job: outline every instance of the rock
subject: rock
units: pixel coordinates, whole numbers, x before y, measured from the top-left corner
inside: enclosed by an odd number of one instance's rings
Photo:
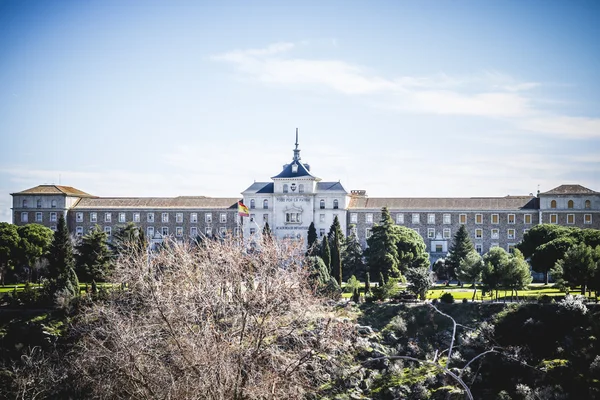
[[[364,336],[368,336],[373,334],[374,333],[373,329],[369,326],[365,326],[357,325],[356,327],[357,333]]]
[[[398,338],[395,334],[395,333],[390,331],[386,331],[383,336],[384,342],[385,344],[390,345],[394,345],[398,342]]]

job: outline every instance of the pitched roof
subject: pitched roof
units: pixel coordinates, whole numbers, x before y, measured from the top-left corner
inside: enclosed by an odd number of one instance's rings
[[[600,193],[577,184],[565,184],[567,185],[562,185],[543,193],[539,193],[542,195],[549,195],[570,194],[598,194]]]
[[[271,183],[267,182],[254,182],[252,185],[242,192],[243,193],[273,193],[274,191],[274,185],[271,181]]]
[[[237,202],[241,199],[237,198],[216,198],[200,196],[179,196],[181,197],[169,198],[145,197],[127,198],[123,197],[107,198],[83,198],[73,207],[77,209],[161,209],[167,208],[178,209],[232,209],[237,208]]]
[[[306,166],[300,162],[294,160],[292,163],[285,165],[282,171],[277,175],[271,178],[273,179],[278,178],[290,178],[307,177],[311,177],[317,180],[321,180],[310,173],[310,172]],[[298,165],[296,172],[293,171],[293,166]]]
[[[507,196],[505,197],[459,198],[380,198],[358,197],[351,198],[349,205],[349,209],[374,209],[379,210],[383,207],[393,210],[480,210],[509,210],[532,209],[536,209],[536,197],[530,196]]]
[[[64,194],[69,196],[82,197],[94,197],[91,195],[78,189],[69,186],[55,185],[38,185],[38,186],[16,193],[12,193],[12,195],[19,194],[44,194],[42,195],[51,194]]]
[[[319,191],[343,191],[341,192],[347,193],[347,192],[340,182],[317,182],[316,190]]]

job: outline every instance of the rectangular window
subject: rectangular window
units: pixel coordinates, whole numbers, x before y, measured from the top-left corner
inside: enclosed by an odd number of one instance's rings
[[[491,238],[494,239],[499,239],[499,229],[492,229],[491,232]]]
[[[134,213],[133,216],[133,222],[138,222],[138,224],[141,220],[140,215],[140,213]]]
[[[373,223],[373,214],[371,213],[367,213],[366,216],[366,223]]]
[[[42,222],[42,213],[40,212],[36,212],[35,215],[35,222]]]
[[[161,231],[162,236],[168,236],[169,234],[169,228],[167,227],[163,227],[162,226]]]
[[[206,213],[205,216],[205,222],[208,223],[212,223],[212,213]]]
[[[525,214],[524,217],[524,224],[532,224],[532,214]]]
[[[494,224],[499,224],[499,214],[492,214],[491,217],[491,223]]]
[[[55,212],[51,212],[50,215],[50,222],[57,222],[57,213]]]
[[[460,214],[459,217],[459,223],[462,224],[466,224],[467,222],[467,215],[465,214]]]
[[[449,228],[444,228],[443,233],[443,238],[446,239],[450,239],[451,237],[451,229]]]
[[[197,223],[198,221],[198,214],[196,213],[191,213],[190,216],[190,222],[193,223]]]
[[[111,227],[109,226],[105,226],[104,228],[104,232],[108,235],[106,236],[111,236]]]
[[[514,253],[515,245],[516,244],[509,244],[508,243],[507,248],[508,253],[512,254]]]
[[[176,227],[176,236],[178,237],[182,237],[183,235],[183,227]]]
[[[353,223],[357,223],[357,213],[351,213],[350,216],[350,222]]]
[[[254,228],[250,228],[250,235],[254,235],[256,233],[256,229]],[[285,188],[285,184],[284,186],[284,193],[287,193],[287,189]],[[210,228],[207,228],[208,231],[210,231]],[[207,233],[208,236],[211,233]]]
[[[161,217],[161,221],[164,223],[168,223],[169,221],[169,214],[167,213],[162,213]]]
[[[507,238],[510,239],[515,239],[515,229],[508,229],[507,234]]]
[[[147,213],[147,222],[152,222],[153,224],[154,220],[154,213]]]
[[[52,225],[51,227],[50,225],[50,229],[55,232],[57,231],[57,227],[56,225]]]
[[[435,238],[435,228],[428,228],[427,233],[427,237],[431,239],[431,238]]]
[[[573,214],[567,214],[567,224],[574,224],[575,222],[575,215]]]
[[[269,214],[263,214],[263,222],[268,222],[269,218]]]
[[[483,215],[481,214],[476,214],[475,217],[475,223],[478,224],[482,224],[483,222]]]
[[[210,227],[206,227],[205,230],[205,235],[207,236],[211,236],[212,234],[212,228]],[[255,228],[251,228],[251,230],[250,228],[251,234],[255,233]],[[254,229],[254,233],[253,231]]]
[[[225,237],[227,233],[227,231],[226,227],[220,227],[219,230],[219,234],[221,237]]]
[[[477,243],[476,245],[475,243],[475,248],[477,252],[477,253],[482,254],[483,252],[483,245],[479,243]]]
[[[412,223],[415,224],[419,224],[420,222],[420,214],[416,213],[413,213],[412,216]]]
[[[479,228],[477,229],[475,229],[475,238],[478,239],[482,239],[483,235],[483,229]]]
[[[372,233],[372,232],[371,228],[367,228],[366,231],[366,237],[367,239],[371,237]]]
[[[428,214],[428,224],[435,224],[435,214]]]
[[[508,214],[508,224],[515,224],[516,219],[516,215],[514,214]]]
[[[435,252],[439,253],[443,252],[443,245],[439,244],[436,244]]]
[[[451,224],[451,214],[444,214],[443,217],[443,224]]]
[[[194,238],[196,238],[198,235],[198,228],[196,227],[191,227],[190,230],[190,236]]]
[[[76,222],[83,222],[83,213],[81,212],[77,212],[76,215]]]
[[[226,223],[227,221],[227,214],[225,213],[220,213],[220,223]]]
[[[90,222],[95,222],[93,223],[97,222],[97,214],[96,212],[92,212],[91,214],[90,212]]]
[[[325,214],[320,214],[319,217],[319,221],[320,223],[324,223],[325,221]]]
[[[556,214],[550,214],[550,223],[553,224],[557,224],[558,222],[558,215]]]
[[[584,224],[591,224],[592,222],[592,214],[584,214]]]
[[[150,239],[154,237],[154,228],[153,226],[149,226],[148,228],[147,226],[147,238]]]
[[[396,224],[404,224],[404,214],[400,213],[396,215]]]
[[[28,213],[26,212],[22,212],[21,215],[21,222],[28,222]]]
[[[105,213],[105,222],[111,222],[112,216],[112,214],[110,213]]]
[[[325,229],[320,229],[319,232],[319,236],[322,237],[325,235]]]
[[[286,213],[286,223],[301,223],[301,214],[299,213],[295,213],[291,212],[293,213]]]
[[[252,213],[249,215],[250,221],[254,221],[255,219],[255,214]]]
[[[176,213],[176,223],[183,223],[183,213]]]
[[[118,221],[121,223],[126,222],[126,214],[122,212],[118,214]]]
[[[83,234],[83,227],[81,226],[77,226],[76,229],[76,235],[78,236],[82,236]]]

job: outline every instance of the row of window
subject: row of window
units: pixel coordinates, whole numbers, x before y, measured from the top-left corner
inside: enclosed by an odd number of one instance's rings
[[[444,228],[442,232],[442,239],[452,239],[452,233],[450,228]],[[491,229],[490,234],[490,239],[500,239],[500,229]],[[427,228],[427,238],[431,239],[435,239],[436,235],[436,228]],[[478,228],[474,230],[474,239],[483,239],[483,229]],[[507,239],[516,239],[516,229],[507,229]],[[372,232],[370,228],[366,228],[366,238],[370,237]],[[416,232],[420,234],[420,228],[413,228]],[[527,233],[528,229],[523,230],[523,234]],[[356,234],[356,228],[353,228],[353,233]]]
[[[175,237],[183,237],[184,233],[183,227],[175,227]],[[154,237],[155,233],[155,228],[151,226],[147,228],[147,234],[148,238]],[[190,227],[190,236],[194,238],[198,236],[198,227]],[[160,232],[162,236],[169,236],[169,227],[161,227]],[[227,227],[220,227],[218,230],[219,235],[223,237],[227,234]],[[83,226],[76,226],[76,236],[83,236]],[[108,236],[112,235],[112,226],[105,226],[103,229]],[[213,233],[212,227],[206,227],[204,234],[210,237]],[[94,229],[92,226],[90,230]]]
[[[452,214],[442,214],[442,224],[452,224]],[[490,224],[500,224],[500,214],[490,214]],[[412,224],[420,224],[421,218],[421,213],[412,213],[412,218],[411,220]],[[405,222],[404,214],[398,212],[395,216],[396,224],[404,224]],[[516,214],[507,214],[507,224],[516,224],[517,218]],[[436,224],[436,214],[430,213],[427,216],[427,224]],[[523,214],[523,224],[532,224],[532,214]],[[467,214],[459,214],[458,221],[461,224],[467,224],[468,221]],[[483,224],[484,218],[484,214],[475,214],[475,224]],[[358,213],[350,213],[350,223],[358,223]],[[365,219],[366,223],[373,223],[373,213],[365,213]]]
[[[321,199],[319,203],[319,208],[321,209],[325,209],[326,207],[326,203],[324,199]],[[333,209],[339,209],[339,200],[334,198],[333,203]],[[256,209],[256,203],[255,199],[250,199],[250,209]],[[268,209],[269,208],[269,204],[268,199],[264,199],[262,208],[264,209]]]
[[[584,204],[584,208],[586,209],[590,209],[591,207],[591,201],[589,200],[585,200]],[[569,209],[573,209],[574,207],[574,202],[573,200],[569,200],[567,204],[567,208]],[[552,200],[550,204],[550,208],[556,209],[557,208],[557,204],[556,200]]]
[[[89,221],[93,223],[98,222],[98,212],[90,212]],[[175,223],[183,223],[184,215],[183,213],[175,213]],[[146,221],[151,223],[155,221],[155,213],[150,212],[146,214]],[[127,222],[126,217],[126,213],[120,212],[118,215],[118,222],[121,223]],[[198,223],[198,213],[190,213],[190,223]],[[161,213],[161,222],[168,223],[170,217],[169,213]],[[76,212],[76,222],[83,222],[84,218],[84,212]],[[133,214],[132,222],[141,222],[141,213],[137,212]],[[227,213],[219,213],[219,220],[222,224],[227,222]],[[104,222],[112,222],[112,213],[106,212],[104,215]],[[205,213],[205,223],[212,223],[212,213]]]
[[[43,213],[41,212],[36,212],[35,215],[35,223],[39,223],[43,222]],[[21,215],[21,222],[28,222],[29,217],[29,213],[27,212],[22,212]],[[57,222],[57,212],[51,212],[50,215],[50,222]]]
[[[576,215],[574,214],[567,214],[566,217],[566,223],[569,224],[575,224],[576,222]],[[592,224],[592,214],[584,214],[583,217],[583,223],[586,224]],[[558,224],[558,214],[550,214],[549,218],[549,222],[552,224]]]
[[[38,199],[36,202],[36,208],[42,208],[42,203],[41,199]],[[27,208],[28,206],[28,202],[25,198],[23,201],[22,199],[22,208]],[[51,208],[56,208],[57,206],[57,201],[55,200],[51,200]]]

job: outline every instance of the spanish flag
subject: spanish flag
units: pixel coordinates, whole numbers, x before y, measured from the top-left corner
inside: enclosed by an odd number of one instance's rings
[[[238,201],[238,212],[239,216],[244,217],[248,217],[249,215],[249,209],[241,202],[243,201]]]

